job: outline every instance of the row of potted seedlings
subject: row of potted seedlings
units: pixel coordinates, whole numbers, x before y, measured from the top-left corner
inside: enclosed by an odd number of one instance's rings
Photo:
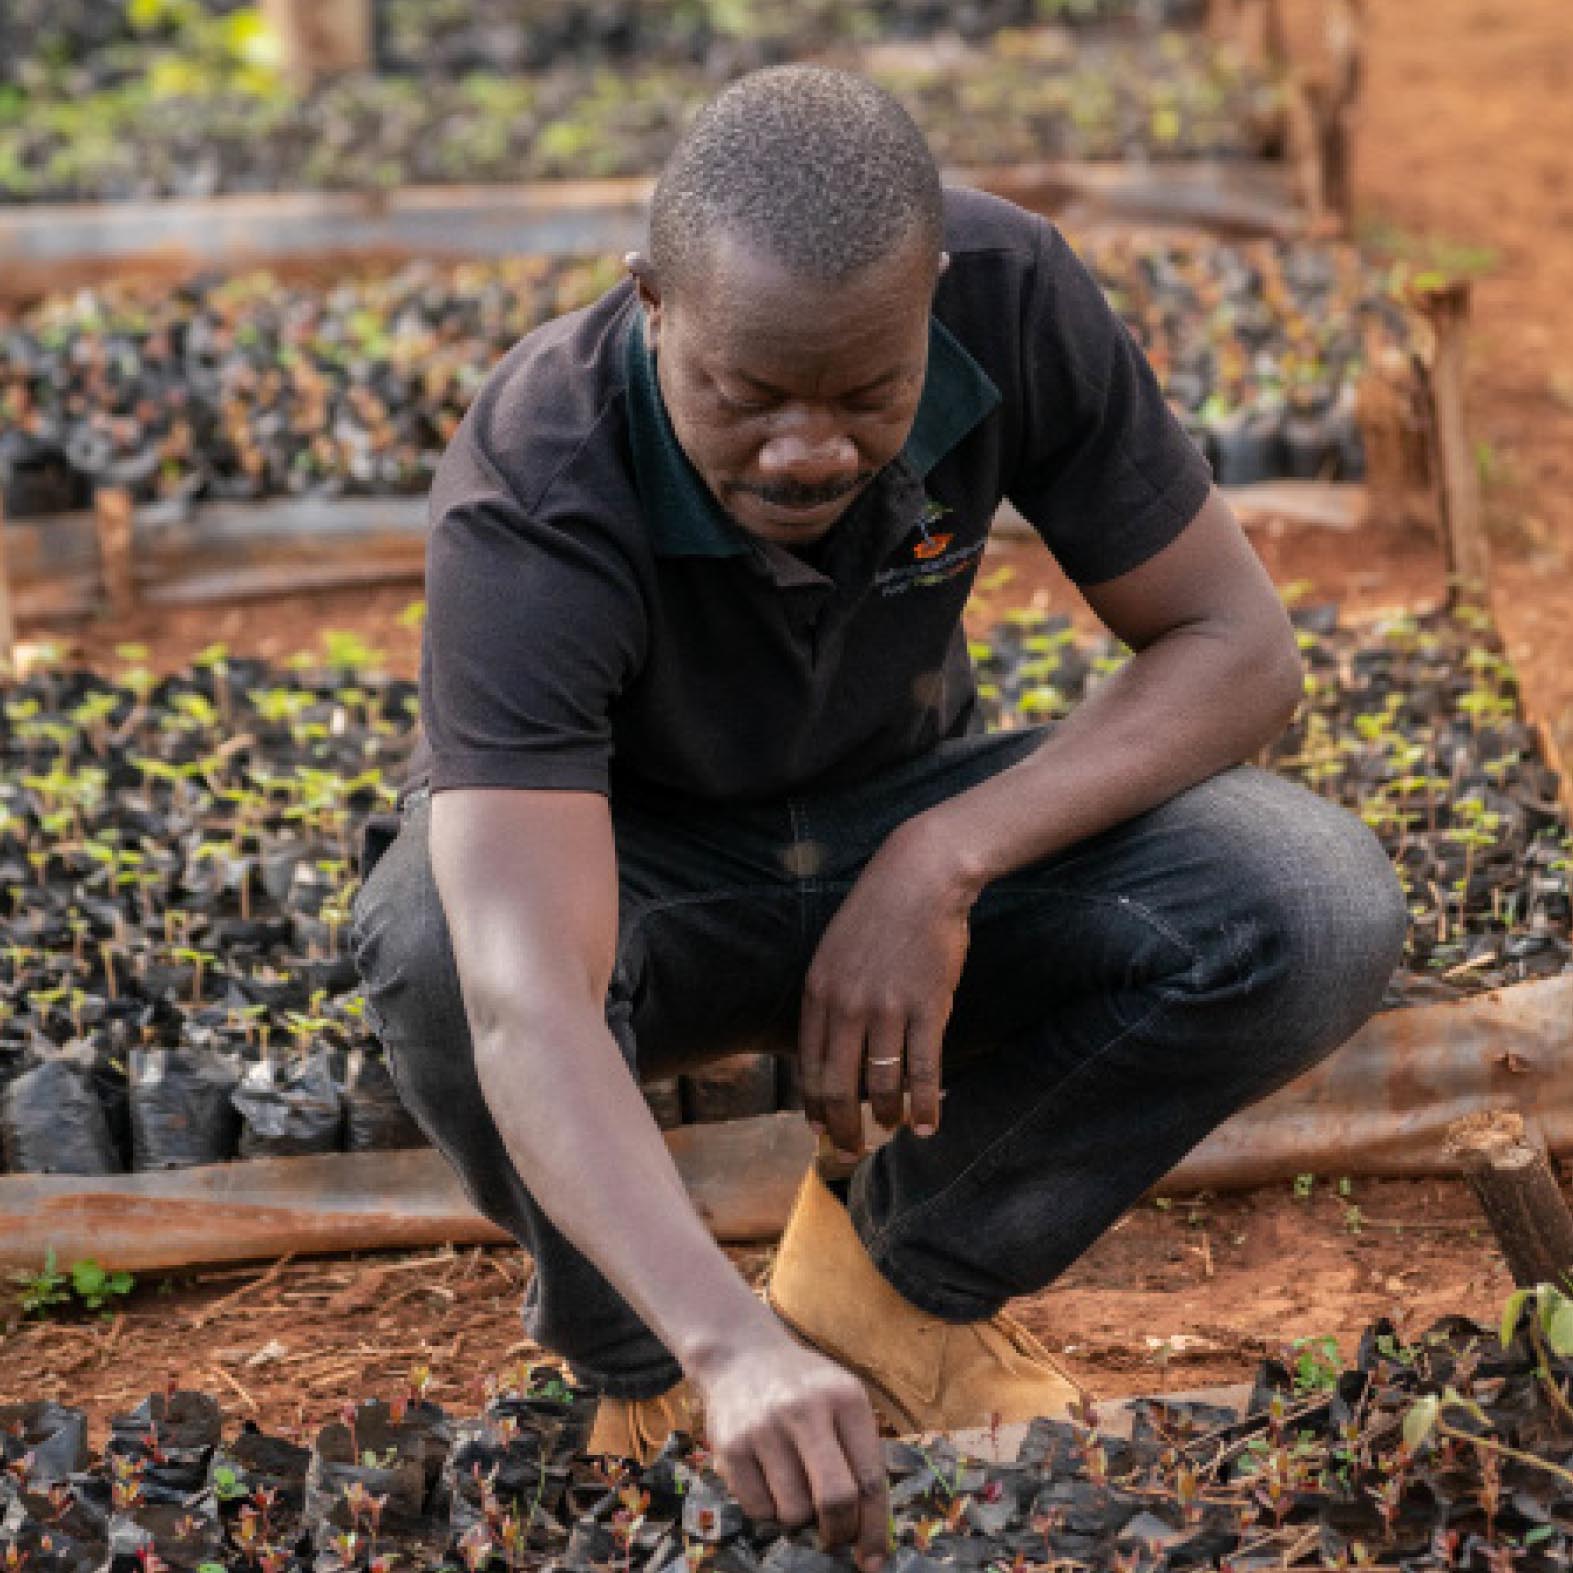
[[[615,0],[591,8],[556,0],[378,0],[379,62],[386,69],[451,72],[485,69],[538,70],[567,59],[611,64],[662,58],[702,64],[717,75],[777,63],[810,52],[870,39],[920,39],[953,32],[969,40],[983,40],[1002,30],[1050,23],[1067,27],[1195,25],[1205,17],[1205,0],[961,0],[874,0],[856,5],[846,0],[690,0],[656,4],[643,0]]]
[[[381,190],[402,185],[479,184],[648,174],[660,167],[692,113],[716,92],[720,80],[700,67],[656,61],[621,68],[563,65],[533,74],[476,73],[460,78],[344,77],[305,91],[263,77],[245,63],[218,69],[211,81],[178,69],[95,92],[49,97],[14,90],[0,95],[0,202],[87,201],[301,190]],[[909,105],[944,164],[976,166],[1052,158],[1090,160],[1272,157],[1281,152],[1285,109],[1280,84],[1248,65],[1238,51],[1196,35],[1170,32],[1105,38],[1080,46],[1061,29],[1001,32],[979,43],[850,49],[835,58],[883,82]]]
[[[1051,23],[1064,26],[1196,24],[1204,18],[1205,0],[875,0],[860,5],[838,0],[610,0],[590,8],[567,0],[371,0],[377,64],[381,69],[432,74],[538,71],[569,62],[613,67],[653,61],[701,66],[718,77],[799,57],[806,53],[877,38],[913,39],[951,33],[977,41],[1005,29]],[[59,96],[123,84],[175,58],[197,61],[219,49],[232,60],[257,52],[264,20],[258,7],[239,0],[12,0],[0,14],[0,83]]]
[[[7,944],[0,952],[0,1153],[11,1170],[89,1173],[409,1144],[421,1139],[401,1109],[365,1018],[346,944],[360,822],[391,801],[414,723],[414,686],[377,675],[375,654],[351,636],[328,635],[323,648],[282,669],[210,650],[188,672],[155,680],[132,649],[114,675],[45,669],[10,687],[0,727],[0,894],[7,903]],[[1389,1006],[1449,998],[1568,970],[1570,933],[1568,824],[1555,803],[1557,783],[1519,709],[1512,674],[1482,617],[1400,618],[1372,630],[1342,629],[1330,608],[1296,612],[1308,665],[1307,704],[1262,762],[1359,812],[1383,841],[1408,890],[1413,920],[1405,963],[1389,989]],[[998,727],[1052,722],[1120,664],[1124,653],[1035,610],[1020,610],[973,644],[983,701]],[[798,1106],[789,1066],[757,1053],[646,1088],[661,1125],[728,1119]]]
[[[587,303],[622,277],[619,263],[529,257],[494,263],[416,267],[319,286],[289,285],[263,274],[169,284],[130,281],[49,299],[0,324],[0,494],[12,518],[83,507],[97,485],[123,486],[140,502],[180,509],[195,501],[310,495],[419,493],[488,369],[525,333],[549,317]],[[1225,485],[1289,474],[1351,480],[1364,466],[1355,406],[1359,381],[1368,369],[1407,365],[1411,333],[1400,284],[1347,249],[1308,242],[1222,244],[1197,240],[1097,238],[1081,252],[1153,361],[1172,401]]]
[[[361,829],[367,815],[391,804],[414,724],[414,684],[376,675],[374,654],[352,636],[334,635],[287,670],[233,657],[215,645],[187,673],[156,679],[134,646],[113,676],[47,668],[8,689],[0,719],[0,886],[6,904],[6,944],[0,950],[0,1166],[18,1172],[96,1174],[184,1167],[216,1161],[406,1147],[424,1140],[401,1106],[365,1016],[347,943]],[[795,1101],[790,1077],[769,1058],[755,1056],[647,1089],[663,1126],[767,1112]]]
[[[1390,1007],[1440,1000],[1565,972],[1573,965],[1569,895],[1573,840],[1537,731],[1524,719],[1513,672],[1484,613],[1464,605],[1451,613],[1395,616],[1370,626],[1344,626],[1334,606],[1305,604],[1291,609],[1307,670],[1305,700],[1291,725],[1265,752],[1260,763],[1349,808],[1372,828],[1393,860],[1410,901],[1411,925],[1403,964],[1384,1002]],[[1065,714],[1129,657],[1114,641],[1079,638],[1064,618],[1028,609],[1012,613],[972,650],[991,724],[1008,727],[1046,723]]]
[[[1383,1568],[1418,1573],[1539,1573],[1566,1568],[1573,1548],[1573,1422],[1568,1301],[1550,1291],[1511,1302],[1499,1334],[1452,1315],[1409,1342],[1386,1320],[1369,1327],[1349,1370],[1323,1344],[1262,1362],[1245,1407],[1155,1399],[1136,1402],[1128,1431],[1084,1400],[1067,1420],[1034,1420],[1012,1458],[995,1443],[970,1457],[945,1437],[886,1441],[891,1572],[1102,1570],[1121,1573]],[[309,1443],[228,1425],[210,1394],[170,1388],[113,1420],[103,1450],[91,1453],[82,1412],[41,1402],[0,1411],[0,1557],[13,1573],[290,1573],[451,1569],[455,1573],[706,1573],[848,1573],[852,1559],[820,1548],[811,1533],[747,1519],[696,1440],[677,1433],[649,1466],[584,1455],[592,1398],[539,1366],[487,1384],[481,1415],[457,1423],[426,1395],[423,1372],[394,1400],[351,1403]]]

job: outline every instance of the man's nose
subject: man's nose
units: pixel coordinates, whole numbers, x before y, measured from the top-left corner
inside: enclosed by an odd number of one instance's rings
[[[819,432],[797,432],[771,437],[761,449],[757,460],[763,478],[808,486],[823,485],[855,475],[859,469],[858,450],[850,438],[843,433],[827,430]]]

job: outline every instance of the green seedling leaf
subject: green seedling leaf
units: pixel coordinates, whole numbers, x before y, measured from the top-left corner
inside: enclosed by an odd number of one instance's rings
[[[1543,1309],[1545,1338],[1553,1353],[1560,1357],[1566,1357],[1573,1353],[1573,1304],[1548,1286],[1547,1297],[1551,1303]]]
[[[249,1495],[247,1486],[243,1483],[237,1470],[231,1466],[222,1465],[213,1470],[213,1488],[220,1500],[230,1501]]]
[[[1499,1340],[1504,1347],[1508,1346],[1512,1341],[1525,1304],[1531,1298],[1533,1291],[1526,1289],[1519,1289],[1510,1295],[1504,1306],[1499,1329]]]
[[[1402,1434],[1405,1446],[1412,1452],[1417,1452],[1433,1431],[1439,1416],[1441,1401],[1438,1395],[1427,1395],[1416,1402],[1406,1415],[1403,1423]]]

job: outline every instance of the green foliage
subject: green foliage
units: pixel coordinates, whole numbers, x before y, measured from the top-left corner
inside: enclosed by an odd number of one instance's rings
[[[55,1252],[50,1248],[41,1271],[35,1274],[19,1273],[12,1276],[21,1291],[21,1303],[24,1314],[46,1318],[70,1308],[78,1307],[92,1311],[101,1311],[131,1293],[136,1284],[133,1275],[125,1270],[108,1270],[91,1257],[74,1261],[64,1272],[60,1271]]]
[[[1517,1290],[1504,1305],[1499,1331],[1500,1339],[1504,1346],[1512,1343],[1527,1308],[1533,1312],[1528,1324],[1532,1337],[1542,1340],[1551,1354],[1561,1357],[1573,1356],[1573,1301],[1564,1290],[1547,1282],[1531,1288]]]
[[[1332,1391],[1342,1370],[1337,1339],[1329,1335],[1297,1338],[1291,1343],[1290,1350],[1294,1357],[1292,1367],[1295,1395],[1302,1398],[1318,1393]]]
[[[13,1275],[13,1280],[21,1290],[21,1303],[24,1313],[31,1316],[49,1317],[55,1310],[70,1303],[71,1295],[68,1277],[57,1271],[56,1256],[52,1249],[47,1252],[43,1269],[35,1275],[20,1273]]]
[[[249,1489],[234,1466],[222,1465],[215,1468],[212,1480],[213,1490],[220,1501],[231,1501],[243,1499],[249,1494]]]
[[[107,1270],[94,1259],[83,1259],[72,1264],[70,1271],[72,1291],[83,1306],[90,1310],[100,1310],[131,1293],[135,1282],[132,1274],[124,1270]]]

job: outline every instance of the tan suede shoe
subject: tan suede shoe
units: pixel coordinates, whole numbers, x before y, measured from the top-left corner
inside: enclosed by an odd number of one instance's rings
[[[642,1464],[653,1462],[673,1430],[696,1434],[701,1424],[701,1411],[697,1393],[685,1379],[662,1395],[646,1399],[600,1398],[586,1452],[592,1455],[609,1455],[630,1458]]]
[[[947,1430],[1064,1415],[1080,1389],[1026,1330],[1003,1313],[985,1321],[963,1324],[943,1322],[906,1301],[877,1270],[859,1241],[849,1215],[812,1168],[801,1188],[780,1245],[769,1289],[769,1302],[782,1320],[806,1341],[859,1377],[889,1422],[904,1432]]]

